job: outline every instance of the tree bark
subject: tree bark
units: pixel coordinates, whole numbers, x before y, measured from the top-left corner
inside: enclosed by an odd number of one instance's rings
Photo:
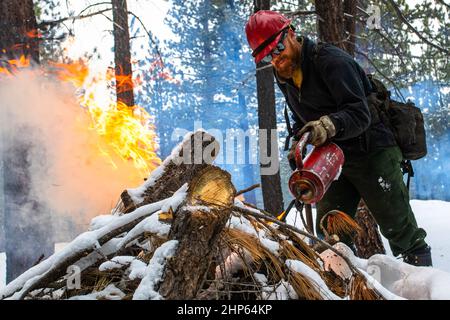
[[[355,237],[355,244],[357,252],[358,257],[366,259],[370,258],[373,254],[385,254],[386,252],[378,230],[378,226],[376,222],[363,200],[361,200],[360,204],[359,204],[355,219],[358,224],[363,230],[363,232]]]
[[[317,23],[319,36],[322,41],[332,43],[344,50],[346,50],[350,55],[354,56],[355,46],[355,39],[356,21],[355,17],[357,0],[316,0],[315,3],[317,15]]]
[[[357,7],[356,9],[357,0],[344,0],[344,10],[345,32],[346,40],[345,44],[346,50],[350,55],[355,56],[355,50],[356,36],[355,38],[356,30],[356,15]]]
[[[203,170],[190,184],[188,195],[185,205],[179,208],[175,214],[168,240],[178,240],[177,253],[166,263],[164,275],[159,287],[159,293],[166,299],[194,299],[201,288],[212,259],[218,238],[230,216],[236,191],[231,182],[230,174],[216,167],[210,166]]]
[[[116,86],[117,101],[121,102],[130,107],[135,105],[134,100],[131,59],[130,46],[130,41],[128,19],[127,0],[112,0],[114,47]]]
[[[343,40],[345,37],[344,10],[344,6],[342,0],[316,0],[315,2],[316,12],[318,16],[317,19],[317,24],[319,36],[322,41],[332,43],[344,50],[346,49]]]
[[[39,40],[37,30],[37,24],[32,0],[14,1],[16,0],[2,0],[0,3],[0,55],[5,52],[7,57],[11,59],[19,57],[23,55],[32,59],[37,63],[39,62]]]
[[[268,154],[276,153],[276,157],[278,160],[278,141],[276,144],[275,150],[271,150],[271,130],[276,130],[276,121],[275,94],[273,72],[271,67],[261,69],[259,68],[266,66],[262,63],[258,63],[256,72],[257,86],[258,109],[259,129],[267,132],[265,142],[262,138],[260,133],[260,160],[261,158],[261,145],[264,143],[267,148]],[[276,173],[271,175],[261,174],[261,186],[264,204],[264,209],[274,215],[277,215],[282,212],[284,208],[281,184],[280,172],[278,169]],[[270,10],[270,0],[254,0],[255,12],[262,10]]]

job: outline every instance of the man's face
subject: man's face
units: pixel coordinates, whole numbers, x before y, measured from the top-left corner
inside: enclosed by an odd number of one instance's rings
[[[278,55],[273,55],[271,63],[277,72],[278,75],[283,78],[286,79],[292,78],[295,69],[298,68],[300,60],[300,43],[296,40],[294,32],[289,32],[287,36],[283,42],[285,49]]]

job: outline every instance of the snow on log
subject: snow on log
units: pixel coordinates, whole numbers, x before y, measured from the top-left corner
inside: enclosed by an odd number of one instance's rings
[[[153,171],[143,185],[134,189],[127,189],[121,194],[121,198],[124,208],[119,211],[127,213],[132,211],[136,208],[146,204],[155,202],[169,197],[184,184],[191,180],[217,157],[220,146],[213,136],[202,130],[199,130],[194,133],[190,133],[185,136],[183,140],[172,152],[157,169]]]

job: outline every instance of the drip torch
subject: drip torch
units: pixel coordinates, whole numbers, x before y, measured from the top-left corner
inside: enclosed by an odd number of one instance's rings
[[[315,203],[321,200],[333,181],[339,177],[341,169],[344,163],[344,154],[340,147],[331,142],[321,146],[313,147],[309,154],[303,159],[303,152],[310,137],[310,132],[306,132],[300,139],[295,149],[295,155],[296,169],[292,174],[288,183],[291,194],[295,197],[296,201],[302,203],[301,207],[306,203],[306,214],[308,223],[307,227],[311,233],[313,231],[312,222],[312,216],[310,204]]]

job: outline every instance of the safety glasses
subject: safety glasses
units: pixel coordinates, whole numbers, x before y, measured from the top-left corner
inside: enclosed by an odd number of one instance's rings
[[[286,47],[285,46],[283,43],[285,39],[288,32],[288,30],[285,30],[282,34],[282,35],[279,42],[278,42],[276,46],[269,54],[264,57],[261,61],[265,63],[269,63],[272,61],[273,57],[273,55],[280,55],[282,51],[284,51]]]

